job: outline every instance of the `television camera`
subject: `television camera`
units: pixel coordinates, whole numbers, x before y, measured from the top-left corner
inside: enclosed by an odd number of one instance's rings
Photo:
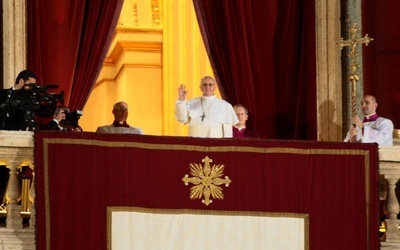
[[[34,130],[36,126],[34,116],[44,117],[50,117],[53,115],[58,102],[63,103],[64,99],[64,92],[62,91],[58,94],[50,92],[49,89],[54,89],[58,88],[58,85],[45,85],[41,86],[36,84],[25,84],[21,89],[17,90],[8,89],[6,90],[2,90],[0,98],[0,107],[1,115],[3,120],[2,124],[2,129],[4,128],[10,130]]]
[[[77,128],[79,128],[82,132],[82,128],[79,125],[78,123],[80,118],[83,114],[83,111],[79,110],[76,110],[71,112],[68,110],[66,110],[65,117],[65,119],[60,121],[60,124],[64,125],[65,127],[70,128],[67,130],[74,130]]]
[[[24,109],[27,108],[34,110],[39,110],[41,107],[41,105],[46,105],[46,104],[59,101],[62,105],[64,101],[64,91],[61,91],[59,95],[48,91],[51,89],[57,89],[59,85],[45,85],[41,86],[36,84],[26,84],[19,90],[14,90],[11,97],[9,101],[10,106]]]

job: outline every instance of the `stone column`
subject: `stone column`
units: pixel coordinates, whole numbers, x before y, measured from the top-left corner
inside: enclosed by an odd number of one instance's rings
[[[399,205],[395,192],[396,184],[399,179],[399,176],[395,177],[389,177],[389,179],[387,179],[388,185],[388,194],[386,206],[386,213],[387,219],[385,220],[386,228],[386,232],[385,237],[387,242],[400,242],[400,238],[399,227],[400,222],[397,218],[397,216],[399,212]]]
[[[21,211],[21,205],[17,204],[21,196],[21,188],[19,183],[18,174],[18,164],[13,161],[7,162],[7,166],[10,170],[10,175],[7,190],[6,196],[7,200],[7,206],[6,208],[7,212],[6,227],[10,229],[19,229],[23,227],[23,221],[20,213]]]
[[[3,0],[3,56],[4,74],[3,85],[4,89],[12,87],[14,85],[15,79],[18,73],[26,68],[26,56],[27,58],[26,39],[27,28],[26,21],[26,0]]]
[[[340,0],[331,0],[329,1],[316,1],[315,5],[316,25],[316,56],[317,78],[317,90],[318,126],[318,140],[323,141],[343,141],[342,124],[342,92],[341,75],[340,48],[335,45],[340,40]]]
[[[386,198],[385,208],[384,211],[386,215],[385,224],[386,231],[383,240],[381,243],[381,249],[400,249],[400,232],[399,230],[400,220],[397,219],[400,209],[399,203],[395,193],[396,185],[400,177],[400,162],[393,161],[391,162],[380,161],[380,174],[384,176],[384,180],[380,180],[382,184],[387,186],[383,191],[387,190],[387,194],[382,196],[381,198]],[[380,157],[381,159],[386,156],[384,151],[380,150]],[[393,149],[389,149],[395,153],[399,154]],[[386,154],[390,155],[390,152]]]
[[[342,65],[343,101],[343,126],[344,132],[348,131],[351,125],[350,117],[352,116],[352,85],[348,79],[351,73],[350,69],[348,68],[351,63],[351,61],[348,55],[350,51],[350,46],[348,46],[343,48],[341,57],[342,59]],[[361,0],[348,0],[343,2],[341,13],[341,35],[345,40],[350,39],[350,35],[349,30],[354,23],[356,23],[358,27],[361,27],[361,30],[357,37],[363,37],[364,35],[362,28],[361,7]],[[362,45],[359,45],[357,50],[360,54],[355,60],[360,67],[358,71],[359,81],[358,79],[356,91],[357,93],[356,112],[361,118],[362,116],[361,108],[359,104],[360,103],[360,99],[363,95],[362,55]]]

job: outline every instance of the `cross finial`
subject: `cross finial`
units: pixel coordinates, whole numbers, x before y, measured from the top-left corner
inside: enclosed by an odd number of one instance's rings
[[[352,115],[355,116],[356,114],[356,102],[357,84],[359,77],[357,74],[357,69],[361,66],[356,63],[356,57],[360,54],[357,50],[357,45],[365,43],[366,47],[373,39],[366,34],[363,38],[357,38],[357,33],[360,29],[355,22],[349,30],[351,37],[348,41],[341,38],[340,42],[335,44],[342,49],[347,46],[351,46],[349,54],[350,59],[350,63],[349,67],[348,67],[351,73],[347,79],[352,83]],[[351,138],[351,142],[355,140],[355,138]]]
[[[360,54],[357,50],[357,45],[365,43],[366,47],[372,40],[373,42],[373,38],[370,38],[367,33],[363,38],[357,38],[357,33],[360,29],[355,22],[352,27],[349,30],[349,31],[351,35],[351,39],[345,41],[342,37],[340,41],[340,42],[335,44],[338,46],[342,49],[347,46],[351,46],[349,54],[351,61],[349,68],[354,75],[356,72],[357,68],[359,68],[359,65],[355,63],[355,58]]]

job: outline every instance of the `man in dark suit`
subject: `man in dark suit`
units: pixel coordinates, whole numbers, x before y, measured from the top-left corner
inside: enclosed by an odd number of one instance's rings
[[[65,131],[66,129],[66,125],[64,125],[62,121],[64,121],[66,118],[66,114],[69,113],[69,110],[67,106],[58,106],[53,116],[53,120],[51,121],[42,128],[44,130],[50,130]]]
[[[37,77],[34,73],[28,70],[24,70],[19,73],[16,79],[14,86],[10,89],[2,90],[0,94],[0,129],[5,130],[29,130],[30,123],[33,122],[31,119],[28,105],[30,105],[30,94],[28,90],[32,84],[36,84]],[[26,109],[21,108],[26,106]]]
[[[40,114],[40,116],[45,117],[50,113],[50,117],[52,115],[57,104],[57,101],[52,101],[45,104],[41,103],[40,98],[40,91],[42,91],[37,84],[37,77],[31,70],[23,70],[18,75],[14,85],[12,88],[0,91],[0,130],[33,130],[36,128],[35,119],[35,114]]]

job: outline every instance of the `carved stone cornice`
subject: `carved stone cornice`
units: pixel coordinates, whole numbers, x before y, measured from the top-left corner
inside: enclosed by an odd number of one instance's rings
[[[161,53],[162,49],[162,43],[160,42],[154,42],[148,41],[150,42],[142,41],[118,41],[115,45],[109,56],[105,58],[104,64],[107,65],[113,65],[118,62],[124,52],[128,51],[135,52]]]
[[[4,164],[4,165],[8,166],[8,164],[19,164],[17,165],[25,164],[30,165],[33,161],[33,149],[34,145],[33,140],[33,132],[29,131],[0,131],[0,163]]]

